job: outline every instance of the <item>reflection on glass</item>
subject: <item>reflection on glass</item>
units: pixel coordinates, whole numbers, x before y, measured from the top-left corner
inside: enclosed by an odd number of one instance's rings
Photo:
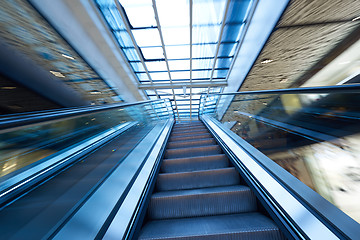
[[[360,196],[360,111],[360,93],[328,93],[324,94],[269,94],[235,95],[228,109],[221,119],[217,111],[216,104],[221,108],[223,101],[218,101],[219,95],[209,95],[208,99],[201,98],[201,114],[210,114],[216,117],[228,128],[247,141],[301,181],[338,207],[354,219],[360,223],[360,207],[358,203]]]

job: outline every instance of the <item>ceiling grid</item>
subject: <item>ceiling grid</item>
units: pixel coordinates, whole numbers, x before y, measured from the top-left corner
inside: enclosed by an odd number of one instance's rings
[[[163,98],[169,98],[178,119],[187,119],[196,118],[199,110],[199,102],[201,94],[212,93],[219,93],[227,84],[228,71],[233,60],[248,10],[255,1],[249,0],[238,1],[230,0],[216,0],[212,1],[200,0],[179,0],[175,1],[161,0],[95,0],[100,11],[106,20],[139,81],[138,89],[144,91],[149,99]]]

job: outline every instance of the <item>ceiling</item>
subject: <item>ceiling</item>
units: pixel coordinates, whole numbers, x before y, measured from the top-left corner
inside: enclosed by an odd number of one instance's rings
[[[18,52],[30,59],[43,69],[44,69],[52,76],[42,80],[47,82],[54,76],[65,88],[68,87],[78,92],[85,101],[92,104],[99,104],[119,102],[123,101],[121,96],[101,77],[98,74],[71,46],[47,21],[31,4],[26,1],[20,0],[5,0],[1,2],[0,11],[0,40],[9,46],[14,52]],[[17,70],[21,71],[20,63]]]
[[[295,87],[300,87],[319,71],[360,38],[360,20],[353,20],[360,16],[360,5],[358,0],[319,0],[315,1],[301,0],[292,0],[271,35],[239,90],[240,91],[276,89]],[[326,83],[321,84],[315,83],[306,86],[333,85],[330,80]]]
[[[199,102],[201,93],[219,93],[227,83],[227,76],[240,40],[241,34],[248,19],[250,11],[255,2],[250,0],[236,1],[217,0],[213,1],[200,0],[194,1],[180,0],[176,1],[158,0],[131,0],[110,1],[106,0],[96,0],[97,5],[133,70],[138,80],[138,88],[144,91],[149,99],[167,98],[171,100],[176,118],[198,118]]]
[[[110,103],[120,101],[138,101],[146,98],[150,99],[169,98],[177,118],[197,118],[200,95],[204,93],[219,93],[225,91],[244,91],[334,84],[337,80],[327,81],[326,77],[333,74],[323,74],[321,85],[318,75],[325,66],[341,55],[360,38],[359,4],[354,0],[311,1],[301,0],[282,1],[276,15],[274,2],[251,0],[192,0],[179,0],[175,1],[161,0],[89,0],[85,1],[63,0],[28,0],[4,0],[0,8],[0,37],[9,45],[20,52],[24,53],[56,79],[81,94],[85,100],[94,104]],[[270,36],[263,34],[264,41],[260,43],[250,24],[261,23],[257,31],[271,32]],[[272,24],[266,17],[259,21],[265,14],[274,15]],[[356,63],[358,57],[351,53],[353,60],[351,70]],[[243,51],[252,52],[253,57],[247,58]],[[237,65],[241,61],[249,66]],[[287,7],[280,20],[277,19]],[[246,41],[253,43],[250,48]]]

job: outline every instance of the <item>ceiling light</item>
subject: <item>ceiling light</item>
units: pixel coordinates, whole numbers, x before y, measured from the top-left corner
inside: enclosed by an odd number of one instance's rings
[[[273,62],[275,60],[269,59],[264,59],[260,62],[263,64],[265,64]]]
[[[288,80],[288,78],[282,78],[280,81],[280,83],[286,83]]]
[[[76,58],[63,54],[61,54],[62,56],[69,59],[74,60]]]
[[[6,90],[12,90],[17,88],[13,86],[3,86],[5,87],[1,87],[1,89]]]
[[[354,21],[360,20],[360,16],[358,17],[357,17],[351,20]]]
[[[50,71],[50,73],[51,73],[57,77],[60,77],[65,78],[65,77],[62,73],[54,71]]]
[[[92,90],[94,91],[90,91],[90,94],[101,94],[103,92],[96,90]]]
[[[340,62],[339,65],[344,65],[352,62],[350,61],[343,61],[345,62]]]

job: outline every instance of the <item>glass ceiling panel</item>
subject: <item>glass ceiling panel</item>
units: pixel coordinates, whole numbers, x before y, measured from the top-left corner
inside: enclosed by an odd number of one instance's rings
[[[184,27],[189,26],[190,21],[189,10],[189,1],[187,0],[178,0],[174,1],[164,0],[156,0],[156,4],[158,12],[160,22],[163,28],[168,27],[180,27],[178,26]]]
[[[132,41],[127,31],[121,30],[123,31],[118,31],[114,32],[114,34],[116,38],[120,45],[120,46],[125,47],[130,47],[134,49]]]
[[[168,61],[170,70],[172,71],[175,70],[189,70],[190,68],[190,61],[188,60],[170,60],[172,61]]]
[[[105,7],[101,9],[108,23],[112,30],[126,30],[124,23],[121,21],[121,17],[119,12],[117,10],[115,5],[114,5],[110,7]]]
[[[164,44],[167,45],[179,45],[190,44],[190,31],[188,26],[186,27],[177,27],[173,28],[165,27],[167,28],[162,28],[162,32],[164,40]]]
[[[135,63],[131,63],[131,65],[135,72],[144,72],[145,70],[142,64],[143,63],[136,62]]]
[[[220,24],[223,18],[224,11],[226,2],[226,0],[215,0],[211,1],[205,0],[193,0],[193,23],[196,27],[196,25],[216,24]],[[206,11],[203,10],[206,9]]]
[[[167,58],[170,59],[174,59],[189,58],[190,56],[190,46],[188,45],[184,45],[186,46],[165,46],[165,49],[167,54]]]
[[[232,62],[232,58],[218,58],[216,63],[216,67],[219,68],[230,68],[231,62]]]
[[[193,0],[192,25],[192,78],[194,83],[209,80],[214,66],[213,81],[225,81],[230,66],[236,51],[243,27],[249,11],[249,7],[253,0],[230,1],[229,9],[226,18],[224,18],[225,9],[227,0]],[[141,62],[143,59],[154,83],[170,84],[170,80],[163,50],[161,46],[160,33],[155,18],[155,13],[151,0],[119,0],[125,11],[124,21],[115,4],[115,0],[96,0],[98,6],[124,53],[131,65],[141,83],[150,83]],[[174,1],[164,0],[156,0],[156,7],[161,27],[161,33],[163,37],[171,78],[175,83],[189,82],[190,74],[190,11],[189,0],[178,0]],[[177,101],[182,104],[197,104],[201,93],[207,92],[208,88],[192,88],[192,99],[190,103],[190,88],[186,87],[186,96],[182,88],[174,89]],[[172,89],[155,89],[164,98],[172,98]],[[216,55],[223,19],[226,19],[218,55]],[[136,43],[133,43],[125,27],[130,25],[129,31],[134,37]],[[153,98],[156,93],[152,90],[145,91],[148,96]],[[221,88],[210,88],[210,92],[220,92]],[[134,47],[138,46],[141,53],[140,57]],[[123,23],[129,21],[128,25]],[[214,67],[215,58],[216,62]]]
[[[140,59],[135,49],[131,48],[126,48],[128,49],[123,49],[124,52],[127,58],[131,61],[133,61],[140,60]]]
[[[214,77],[219,78],[226,78],[228,71],[229,70],[214,70],[213,77],[216,78]]]
[[[169,77],[168,72],[158,72],[154,73],[150,73],[151,78],[154,80],[165,80],[169,79]]]
[[[149,80],[148,76],[146,75],[148,74],[142,73],[136,73],[136,74],[140,81],[145,81]]]
[[[190,71],[187,71],[183,72],[171,72],[171,75],[172,79],[182,79],[189,80],[190,76]]]
[[[141,48],[141,50],[145,59],[145,60],[152,59],[162,59],[164,58],[163,51],[162,47],[154,47],[150,48]]]
[[[196,59],[198,60],[193,60],[192,63],[193,69],[199,69],[203,68],[207,69],[212,68],[214,60],[215,59]]]
[[[124,8],[127,15],[129,19],[130,23],[134,28],[156,26],[156,22],[152,5],[152,1],[146,0],[121,0],[120,2]]]
[[[159,33],[158,29],[139,29],[137,30],[132,30],[132,32],[134,36],[138,46],[142,47],[149,46],[161,46],[161,42]]]
[[[205,44],[203,45],[196,45],[192,46],[193,50],[193,57],[195,58],[212,57],[215,55],[216,51],[216,45],[210,44]]]
[[[192,76],[194,79],[199,78],[210,78],[211,73],[212,72],[208,70],[206,71],[194,71],[192,72]]]
[[[234,56],[237,44],[238,43],[234,43],[232,44],[220,44],[220,46],[218,56]]]
[[[148,71],[167,71],[167,67],[165,61],[153,61],[149,62],[146,62],[146,65],[148,69]]]
[[[219,39],[219,35],[221,27],[221,25],[212,25],[214,26],[209,26],[193,27],[193,42],[194,44],[211,43],[217,43],[218,39]]]

